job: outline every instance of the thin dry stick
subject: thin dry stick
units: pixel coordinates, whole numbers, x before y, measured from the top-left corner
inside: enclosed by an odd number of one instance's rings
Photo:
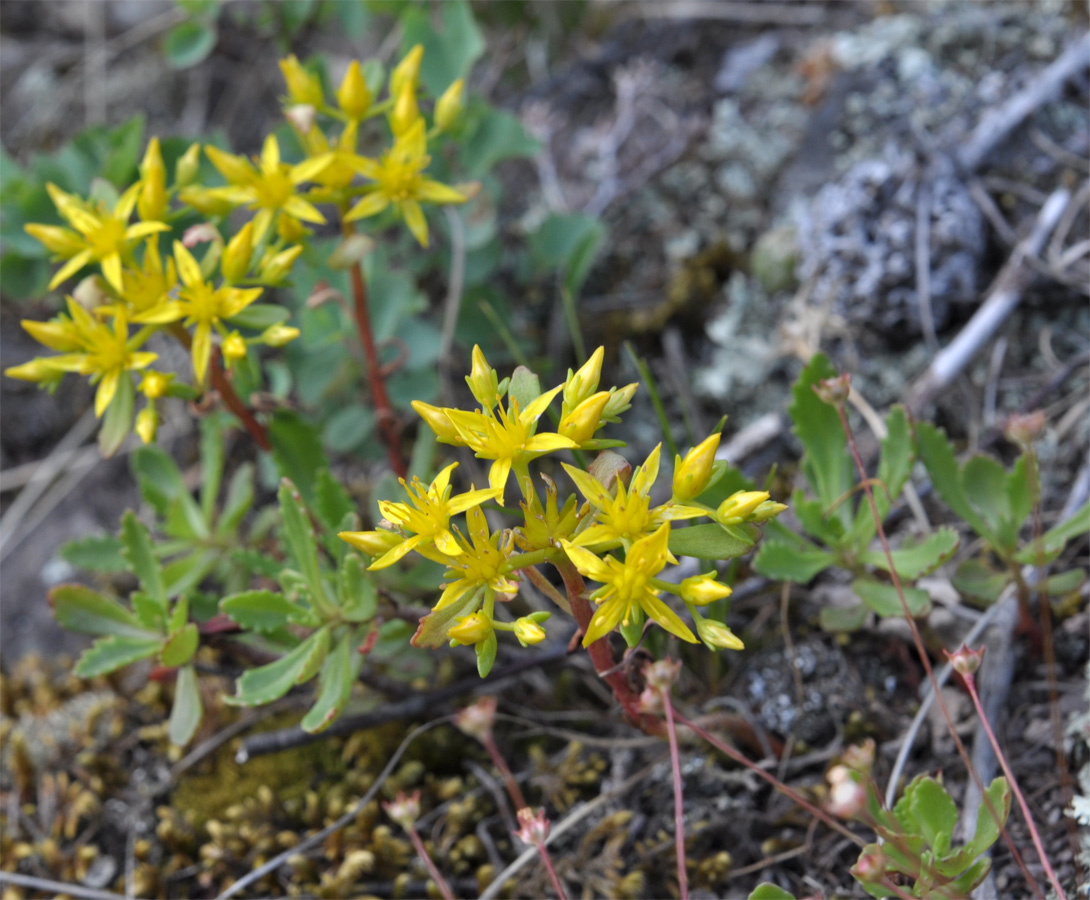
[[[911,631],[917,652],[932,687],[950,733],[967,770],[981,792],[982,797],[1014,858],[1037,896],[1042,897],[1040,887],[1023,861],[1006,828],[985,791],[979,775],[954,725],[952,717],[942,696],[918,628],[909,608],[877,507],[872,488],[848,422],[843,402],[834,404],[843,429],[875,522],[877,533],[885,555],[892,582],[902,606],[903,616]]]
[[[669,689],[660,690],[666,719],[666,729],[669,742],[674,794],[675,842],[679,897],[684,900],[689,897],[686,864],[683,794],[683,789],[674,712]]]
[[[281,866],[292,856],[303,853],[320,844],[329,836],[347,825],[375,798],[382,786],[394,771],[401,758],[415,739],[427,731],[439,725],[452,721],[454,715],[447,715],[421,725],[411,731],[404,739],[366,793],[345,813],[335,821],[298,844],[284,851],[238,880],[216,898],[216,900],[226,900]]]

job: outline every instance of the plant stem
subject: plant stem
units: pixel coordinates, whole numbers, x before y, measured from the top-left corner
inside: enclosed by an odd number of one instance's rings
[[[1034,845],[1049,881],[1060,900],[1066,900],[1066,895],[1053,870],[1046,854],[1037,828],[1019,785],[995,736],[981,703],[973,674],[959,673],[969,693],[980,721],[987,737],[1008,781],[1009,785],[1017,800]]]
[[[528,806],[518,784],[490,732],[480,738],[493,763],[500,772],[505,784],[506,789],[517,811]]]
[[[673,781],[674,799],[675,834],[676,858],[679,894],[680,900],[688,900],[689,895],[687,877],[683,801],[683,789],[677,738],[672,701],[669,690],[660,691],[662,697],[666,721],[666,728],[670,749]]]
[[[861,848],[867,843],[861,838],[853,833],[826,812],[807,800],[797,792],[734,749],[679,713],[675,712],[676,721],[691,730],[737,763],[749,769],[781,793],[822,821],[829,827]]]
[[[361,263],[357,261],[351,265],[350,270],[356,323],[361,345],[365,355],[370,395],[383,440],[386,445],[391,466],[400,479],[407,477],[407,466],[401,450],[399,421],[393,410],[387,393],[381,365],[372,330],[368,304],[368,293]],[[342,217],[342,231],[347,238],[356,232],[352,222],[344,222]]]
[[[415,850],[424,862],[429,874],[440,893],[447,900],[455,900],[454,894],[434,863],[414,825],[407,830]]]
[[[928,678],[937,703],[959,754],[982,796],[983,801],[1004,839],[1012,855],[1037,897],[1042,896],[1039,884],[1028,869],[989,797],[961,739],[954,725],[952,717],[942,695],[919,630],[909,608],[878,510],[871,485],[846,415],[843,403],[833,403],[839,418],[867,498],[878,536],[886,558],[891,579],[901,604],[903,616],[911,632],[916,650]]]
[[[540,857],[559,900],[567,900],[565,892],[553,865],[551,858],[544,841],[537,841],[536,846],[539,853]]]

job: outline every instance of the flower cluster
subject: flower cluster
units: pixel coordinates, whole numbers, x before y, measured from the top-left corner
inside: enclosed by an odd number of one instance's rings
[[[599,390],[604,350],[600,347],[577,373],[570,370],[563,384],[543,391],[536,377],[523,368],[501,382],[477,346],[467,384],[481,408],[470,411],[414,403],[414,407],[441,442],[471,449],[479,459],[490,461],[489,487],[452,495],[451,476],[457,464],[446,466],[430,485],[404,482],[408,503],[380,502],[383,519],[373,531],[342,532],[339,537],[372,558],[371,570],[384,569],[413,552],[446,566],[446,584],[431,613],[422,620],[413,643],[435,647],[446,641],[475,647],[482,675],[490,669],[497,651],[497,632],[511,632],[524,647],[544,640],[549,612],[539,611],[513,619],[501,614],[497,602],[511,601],[534,566],[549,562],[564,573],[570,596],[550,593],[556,604],[570,613],[573,600],[594,603],[594,611],[582,639],[586,647],[618,628],[631,646],[637,642],[648,619],[676,637],[714,649],[740,649],[743,643],[721,622],[700,612],[732,592],[712,571],[679,580],[668,576],[679,563],[671,549],[672,523],[704,517],[716,534],[747,535],[752,546],[758,525],[785,509],[762,491],[737,491],[713,507],[698,499],[726,470],[715,458],[720,435],[712,435],[675,462],[671,496],[655,506],[650,497],[659,473],[660,446],[633,472],[624,458],[608,449],[620,443],[594,436],[628,408],[637,385]],[[587,470],[566,463],[562,466],[586,502],[581,507],[574,492],[561,504],[555,483],[544,474],[544,501],[535,488],[528,465],[540,456],[561,450],[604,450]],[[502,508],[512,473],[522,494],[522,522],[515,527],[492,531],[482,506],[491,502]],[[564,398],[555,433],[539,429],[543,415],[558,394]],[[677,596],[695,623],[696,634],[663,597]],[[579,575],[601,585],[588,593],[572,587]],[[451,519],[465,513],[464,527]]]
[[[67,371],[85,375],[96,385],[95,412],[105,419],[103,449],[111,453],[132,428],[136,392],[142,393],[147,404],[135,419],[135,430],[145,442],[153,441],[158,421],[157,401],[166,396],[195,398],[216,374],[219,358],[229,370],[246,359],[255,345],[282,346],[300,334],[286,323],[289,310],[256,300],[288,278],[314,228],[328,223],[319,205],[332,205],[348,231],[353,221],[395,209],[422,247],[429,241],[422,203],[449,204],[465,202],[467,194],[427,177],[427,142],[454,129],[461,115],[464,89],[459,79],[434,103],[430,126],[421,111],[419,73],[424,48],[417,46],[389,73],[387,99],[380,100],[381,66],[353,61],[332,100],[328,100],[320,79],[291,56],[280,63],[287,86],[286,113],[304,155],[300,162],[285,162],[277,137],[269,135],[254,160],[195,142],[177,160],[170,177],[158,138],[151,138],[139,169],[139,180],[119,194],[108,183],[96,182],[90,198],[78,197],[50,184],[48,190],[63,225],[31,224],[25,230],[51,252],[59,265],[50,290],[82,274],[67,300],[66,310],[47,323],[24,321],[24,328],[54,354],[6,370],[7,375],[55,389]],[[143,348],[157,330],[167,333],[190,349],[193,387],[153,367],[159,355]],[[358,153],[362,126],[371,120],[385,123],[388,147],[376,159]],[[213,186],[199,181],[202,152],[225,183]],[[246,220],[232,233],[232,221]]]

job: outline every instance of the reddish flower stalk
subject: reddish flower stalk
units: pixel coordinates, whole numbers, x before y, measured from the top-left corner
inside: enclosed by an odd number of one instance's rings
[[[493,763],[500,772],[508,794],[517,810],[527,807],[527,803],[515,778],[499,749],[491,733],[482,737],[482,743],[487,751]]]
[[[523,807],[518,810],[517,817],[521,828],[515,833],[522,841],[535,847],[540,857],[559,900],[566,900],[566,895],[562,885],[553,865],[551,858],[546,846],[546,840],[551,826],[543,808],[535,815],[529,807]]]
[[[434,863],[423,841],[415,827],[415,822],[420,812],[420,791],[415,791],[409,796],[400,791],[393,802],[383,804],[384,809],[391,818],[404,829],[409,836],[415,850],[422,860],[441,895],[447,900],[455,900],[454,894]]]
[[[368,382],[372,402],[383,440],[387,447],[389,462],[399,478],[407,478],[407,466],[401,451],[400,438],[400,428],[387,393],[382,369],[372,330],[368,304],[368,294],[361,263],[357,261],[350,266],[350,273],[354,302],[355,317],[360,340],[366,359]],[[346,237],[354,233],[353,223],[346,222],[341,226]]]
[[[655,701],[661,702],[666,722],[666,730],[670,749],[674,799],[675,839],[678,886],[680,900],[688,900],[689,893],[687,877],[683,802],[684,794],[674,713],[671,696],[671,687],[680,672],[680,664],[668,659],[648,665],[644,670],[648,685],[644,693],[644,707],[648,707],[648,701],[655,705]]]
[[[978,717],[1015,797],[1047,877],[1053,889],[1061,900],[1065,900],[1066,895],[1046,855],[1040,835],[1019,785],[996,738],[983,708],[977,689],[973,672],[959,666],[955,663],[954,667],[962,679],[971,698]]]

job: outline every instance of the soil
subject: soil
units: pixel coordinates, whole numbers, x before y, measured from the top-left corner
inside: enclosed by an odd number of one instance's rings
[[[769,436],[735,461],[760,483],[778,462],[776,491],[789,495],[799,451],[784,414],[803,359],[824,350],[877,411],[907,399],[931,362],[972,317],[1052,191],[1067,185],[1075,199],[1065,228],[1035,260],[1016,308],[957,380],[912,411],[944,427],[961,450],[986,448],[1009,465],[1016,451],[995,433],[1007,416],[1041,406],[1049,421],[1040,448],[1046,525],[1086,479],[1090,444],[1087,178],[1090,171],[1090,73],[1083,65],[975,166],[958,156],[984,120],[1030,86],[1088,26],[1083,5],[1060,2],[590,4],[576,17],[564,5],[530,4],[513,25],[499,6],[477,5],[491,48],[474,73],[474,85],[517,115],[545,146],[539,161],[502,164],[507,242],[553,211],[598,214],[610,233],[578,303],[587,343],[607,345],[610,384],[637,380],[624,341],[651,365],[670,419],[700,436],[729,413],[725,440],[770,421]],[[85,641],[53,624],[45,599],[49,587],[81,576],[55,553],[66,539],[116,530],[122,512],[140,502],[124,459],[97,461],[87,424],[91,393],[71,378],[54,398],[4,378],[0,414],[4,554],[0,613],[3,872],[150,897],[209,897],[349,809],[369,789],[412,726],[471,702],[470,691],[402,719],[396,712],[436,680],[403,692],[376,675],[368,689],[370,713],[387,709],[392,722],[238,764],[234,757],[254,730],[288,729],[299,717],[289,703],[251,721],[215,699],[236,664],[222,647],[208,650],[204,757],[181,763],[164,735],[171,688],[140,669],[84,684],[67,673]],[[3,2],[0,6],[0,140],[15,159],[58,146],[82,126],[146,112],[149,133],[197,136],[221,128],[237,152],[254,152],[279,114],[278,49],[250,3],[223,17],[214,54],[194,69],[169,70],[158,44],[176,14],[170,2]],[[748,648],[736,654],[685,653],[677,703],[816,801],[826,794],[825,771],[851,743],[876,742],[875,780],[884,787],[927,678],[904,630],[873,621],[849,636],[822,632],[817,616],[851,589],[829,576],[786,593],[742,568],[729,620]],[[533,804],[546,806],[556,832],[572,813],[587,814],[549,846],[569,896],[677,897],[670,769],[665,743],[632,730],[580,654],[513,677],[498,689],[497,742]],[[865,896],[848,872],[859,850],[743,769],[691,738],[681,746],[691,897],[742,897],[764,880],[803,896]],[[1090,886],[1065,809],[1090,754],[1085,723],[1090,622],[1085,585],[1056,606],[1053,685],[1036,629],[1008,634],[1010,688],[992,721],[1041,831],[1049,858],[1069,896]],[[458,896],[476,896],[520,851],[509,806],[483,748],[446,725],[415,739],[380,792],[424,790],[423,833]],[[374,800],[322,844],[255,884],[251,896],[424,896],[427,872]],[[939,774],[961,807],[967,779],[945,724],[928,717],[902,775]],[[980,615],[959,599],[944,568],[930,584],[937,605],[924,634],[936,666]],[[574,360],[552,288],[536,285],[516,320],[554,360]],[[331,69],[387,49],[381,33],[351,47],[343,36],[305,27],[290,43],[295,54],[327,53]],[[48,316],[48,302],[26,306],[0,297],[2,365],[19,365],[36,351],[16,321]],[[1023,897],[1035,892],[1001,840],[982,896]],[[645,399],[628,416],[633,458],[642,459],[662,432]],[[55,475],[38,466],[66,437],[82,450],[32,504],[18,498]],[[552,895],[541,867],[528,865],[510,879],[504,896]],[[1009,834],[1039,885],[1046,881],[1022,818],[1011,812]],[[975,719],[964,692],[943,689],[960,734],[972,744]],[[185,414],[177,416],[168,448],[188,467],[196,444]],[[435,666],[445,684],[472,675],[468,654],[450,651]],[[1070,545],[1055,570],[1088,569],[1085,537]],[[356,479],[373,474],[359,459],[337,462]],[[949,515],[925,492],[926,511],[936,525]],[[8,884],[4,898],[56,893]],[[889,522],[895,543],[911,528],[905,516]],[[928,257],[928,289],[921,300],[920,246]],[[241,720],[239,734],[214,738]]]

